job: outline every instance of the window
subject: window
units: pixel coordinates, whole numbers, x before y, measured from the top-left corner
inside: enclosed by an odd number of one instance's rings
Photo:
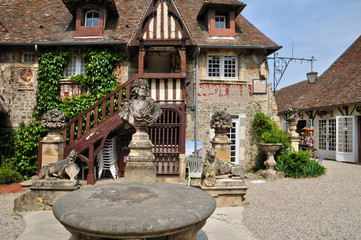
[[[216,55],[212,56],[208,56],[207,73],[208,77],[212,77],[231,78],[237,78],[237,60],[236,56],[219,56]]]
[[[239,157],[240,138],[239,134],[240,128],[240,120],[238,115],[232,115],[232,128],[230,129],[229,130],[227,134],[228,137],[231,141],[232,142],[230,146],[230,162],[237,164],[239,164],[239,160],[240,156]]]
[[[98,26],[99,24],[99,12],[95,10],[90,10],[92,11],[88,11],[85,15],[85,26]]]
[[[215,28],[220,29],[225,29],[226,27],[226,17],[222,15],[223,16],[221,16],[217,15],[219,16],[215,16]]]
[[[86,72],[85,62],[84,59],[83,59],[78,56],[71,56],[70,59],[70,61],[66,69],[65,70],[64,77],[66,78],[70,78],[72,75],[85,74]]]
[[[23,54],[22,52],[22,57],[21,62],[24,63],[31,63],[35,62],[35,53],[24,52]]]

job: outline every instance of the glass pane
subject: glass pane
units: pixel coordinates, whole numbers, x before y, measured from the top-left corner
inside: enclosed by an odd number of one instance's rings
[[[215,28],[219,28],[223,29],[226,28],[225,20],[225,16],[216,16],[215,19]]]
[[[225,56],[224,59],[224,77],[236,78],[236,57],[234,56]]]
[[[98,26],[99,22],[99,13],[95,11],[91,11],[93,12],[88,12],[86,15],[86,26]]]
[[[209,56],[208,59],[208,76],[211,77],[220,77],[220,56]]]

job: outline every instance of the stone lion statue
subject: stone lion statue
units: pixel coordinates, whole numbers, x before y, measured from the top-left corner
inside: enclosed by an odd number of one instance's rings
[[[205,164],[204,169],[202,173],[202,177],[201,184],[208,187],[214,186],[214,185],[216,181],[216,176],[221,175],[227,175],[228,173],[228,177],[231,177],[244,178],[244,174],[245,172],[243,168],[239,165],[234,164],[229,162],[225,162],[221,160],[219,160],[216,156],[216,151],[214,148],[210,148],[206,151],[205,158]]]
[[[80,170],[75,161],[77,157],[77,152],[73,149],[69,154],[64,160],[60,160],[56,162],[48,164],[42,167],[39,172],[39,179],[59,178],[63,179],[66,178],[66,174],[69,175],[70,179],[73,180],[79,172]]]

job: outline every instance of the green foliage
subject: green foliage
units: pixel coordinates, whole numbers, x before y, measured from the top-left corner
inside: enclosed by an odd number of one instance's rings
[[[39,54],[39,59],[38,82],[37,103],[36,110],[33,117],[38,118],[46,112],[57,107],[61,100],[59,96],[60,88],[59,79],[63,78],[63,74],[65,68],[69,62],[69,53],[67,52],[46,51]]]
[[[3,159],[8,159],[14,156],[14,137],[13,130],[11,129],[0,129],[0,150],[1,162],[6,161]]]
[[[16,182],[21,182],[19,181],[23,180],[20,174],[17,172],[7,167],[0,167],[0,185],[9,184]]]
[[[282,143],[281,149],[276,153],[275,157],[282,155],[287,154],[287,149],[291,149],[291,144],[289,139],[287,135],[283,130],[279,129],[276,123],[270,119],[271,118],[263,113],[259,112],[255,114],[251,127],[259,143]],[[261,149],[259,153],[259,158],[261,159],[254,168],[254,170],[259,170],[265,167],[263,163],[266,160],[267,156]]]
[[[277,164],[275,168],[277,171],[281,171],[285,172],[286,177],[298,178],[301,177],[309,177],[307,176],[315,177],[319,176],[325,173],[325,168],[319,163],[313,159],[310,159],[310,153],[306,151],[300,150],[299,152],[295,151],[291,151],[277,157]]]
[[[310,159],[305,165],[303,168],[303,172],[304,176],[308,176],[315,177],[325,174],[326,170],[324,166],[320,165],[316,160],[312,159]]]
[[[268,132],[277,127],[273,121],[268,116],[263,113],[259,112],[257,112],[254,117],[254,119],[251,126],[254,133],[258,141],[261,142],[262,140],[262,135],[264,132]]]
[[[90,49],[81,54],[86,63],[86,75],[71,76],[71,80],[80,83],[80,85],[89,89],[89,94],[77,96],[61,100],[59,96],[60,87],[59,80],[63,78],[64,71],[70,59],[70,53],[47,50],[39,54],[38,86],[36,111],[32,115],[37,119],[50,110],[55,108],[63,112],[69,121],[70,120],[95,103],[100,99],[116,88],[118,84],[115,77],[112,73],[115,64],[121,61],[125,57],[106,49]],[[17,172],[26,179],[37,173],[37,164],[38,139],[45,136],[46,130],[41,127],[40,121],[29,122],[28,126],[21,124],[19,130],[0,130],[0,151],[3,168],[7,168],[4,171],[14,177],[6,178],[7,183],[9,178],[14,180],[19,179],[11,171]]]
[[[45,136],[47,131],[41,125],[41,121],[33,121],[26,126],[23,124],[20,125],[20,129],[14,132],[15,152],[15,160],[14,164],[15,170],[21,174],[26,180],[37,172],[37,163],[38,143],[38,139]]]

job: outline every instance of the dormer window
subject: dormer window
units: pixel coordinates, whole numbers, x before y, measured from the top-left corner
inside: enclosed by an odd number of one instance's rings
[[[99,11],[93,10],[88,11],[85,15],[85,26],[98,26],[99,24]]]
[[[107,18],[113,21],[119,17],[118,11],[114,0],[98,0],[94,1],[86,0],[63,0],[63,2],[69,11],[73,16],[76,20],[75,27],[75,37],[103,37],[103,32],[106,27]]]
[[[210,36],[213,37],[235,37],[235,13],[234,11],[230,11],[222,10],[223,11],[210,10],[209,18],[209,22]]]

